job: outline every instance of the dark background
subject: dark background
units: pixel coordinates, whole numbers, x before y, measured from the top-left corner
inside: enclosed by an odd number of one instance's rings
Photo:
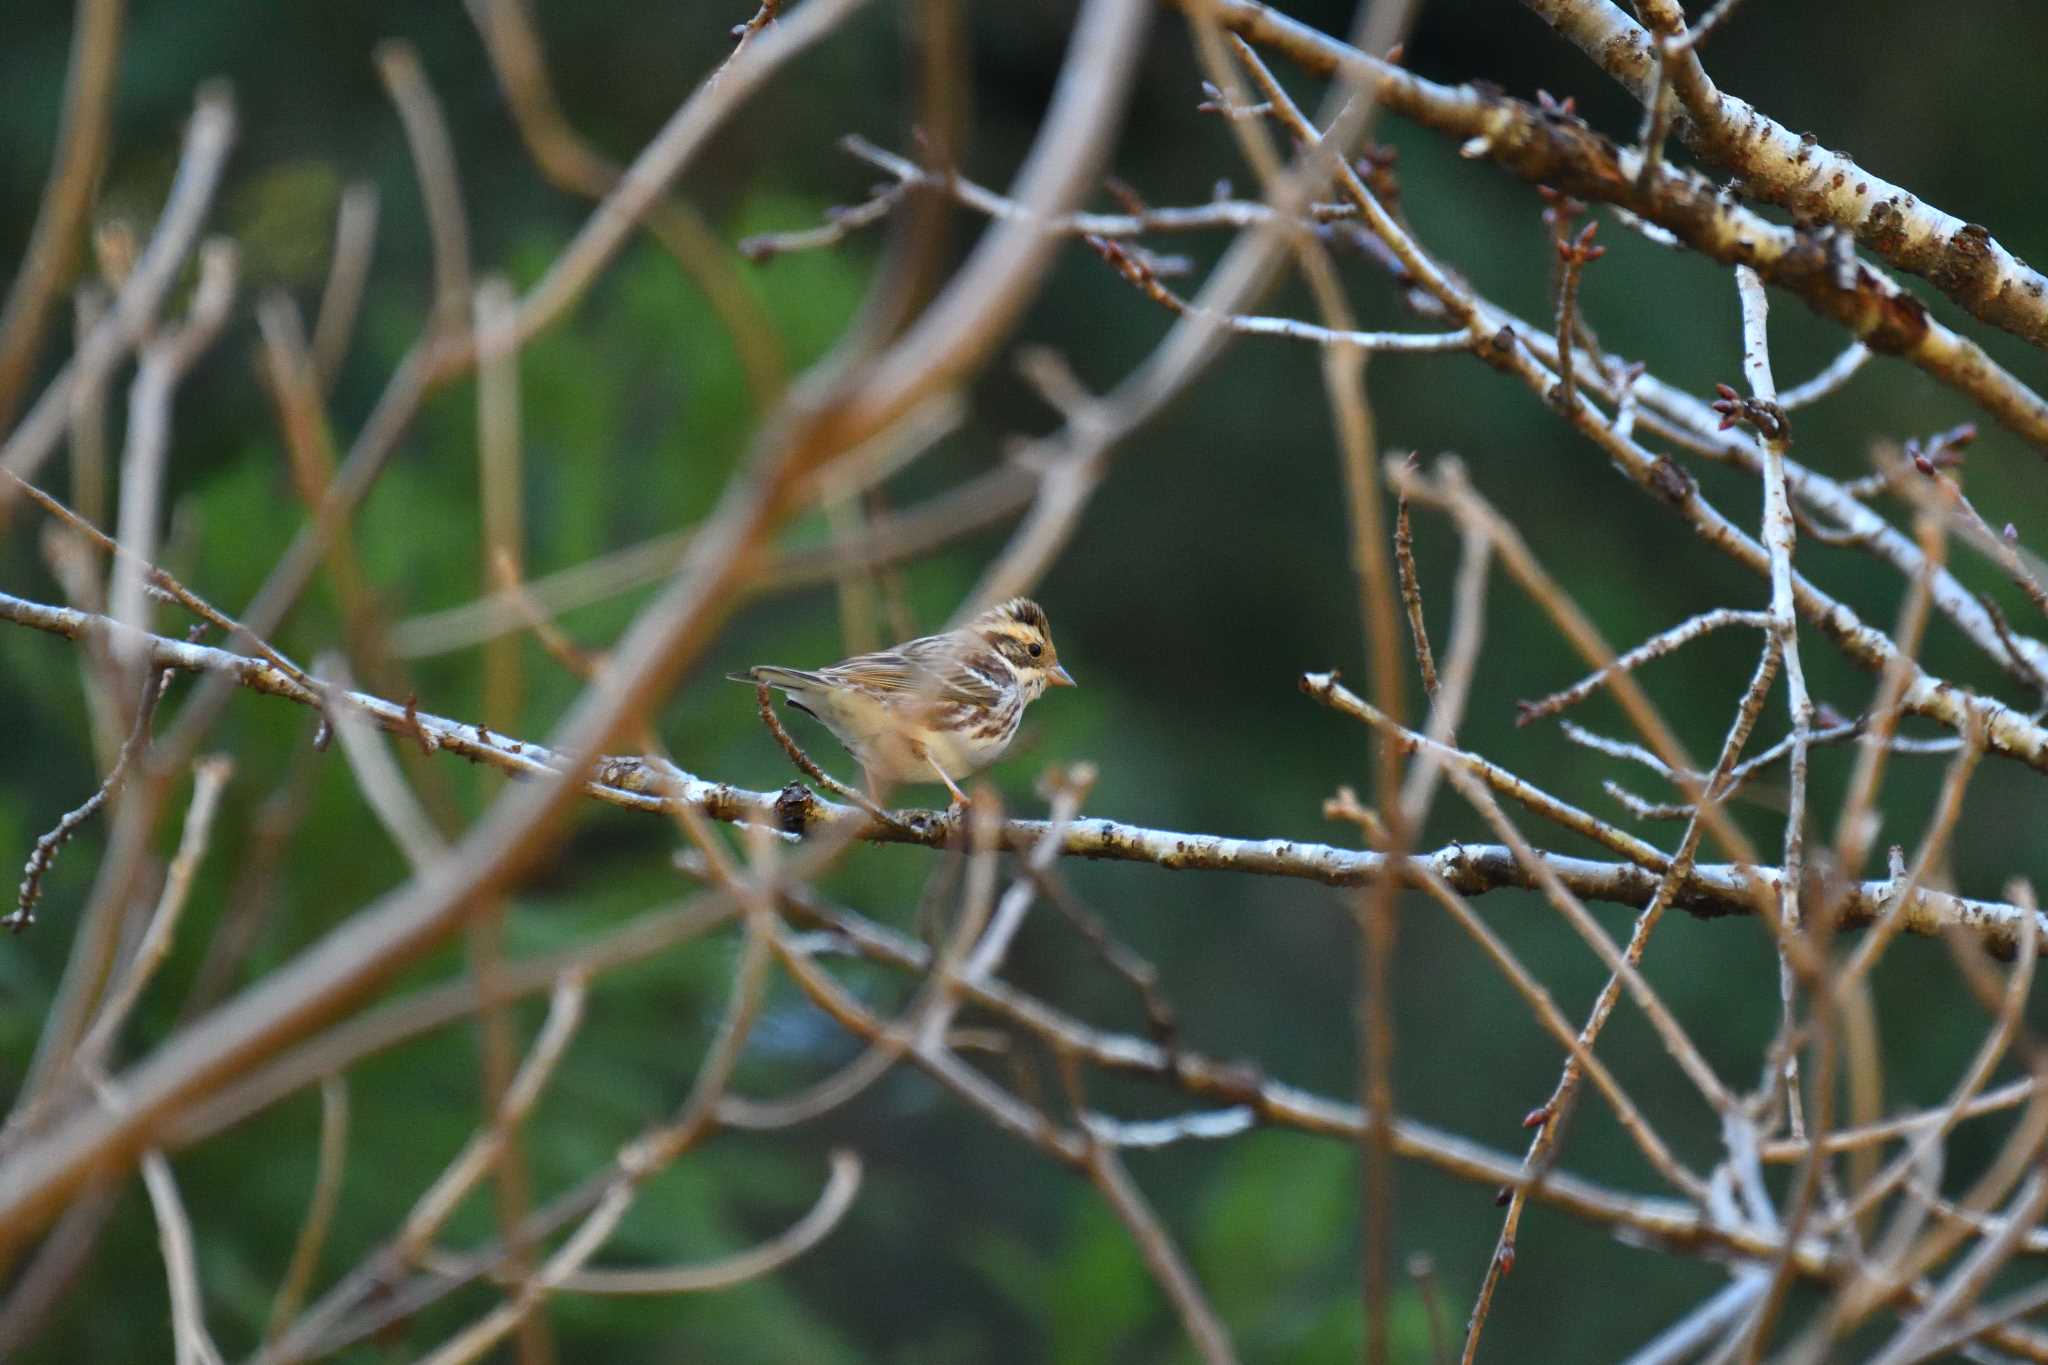
[[[1351,842],[1319,809],[1338,784],[1370,785],[1365,733],[1296,692],[1302,669],[1365,671],[1335,448],[1315,354],[1294,342],[1244,339],[1168,414],[1130,441],[1040,595],[1081,690],[1048,697],[993,780],[1023,809],[1044,763],[1088,757],[1102,768],[1089,812],[1174,829]],[[382,196],[374,281],[332,414],[349,437],[422,321],[432,291],[425,227],[401,132],[370,57],[386,37],[415,43],[452,126],[478,270],[530,283],[589,211],[543,183],[525,155],[461,5],[135,2],[100,213],[152,219],[199,83],[231,82],[242,131],[213,225],[243,242],[245,279],[233,325],[178,399],[168,563],[215,603],[239,609],[302,521],[268,403],[254,376],[253,300],[274,287],[313,307],[341,186],[367,178]],[[613,1264],[705,1258],[761,1238],[808,1205],[834,1142],[865,1155],[869,1179],[847,1224],[791,1270],[733,1293],[641,1302],[557,1297],[548,1309],[571,1361],[1176,1361],[1188,1348],[1120,1226],[1092,1192],[905,1071],[815,1131],[720,1138],[655,1180],[601,1260]],[[2028,4],[1752,3],[1706,54],[1721,84],[2033,258],[2048,258],[2036,154],[2048,13]],[[523,364],[529,570],[541,574],[701,517],[743,452],[753,417],[730,344],[692,285],[644,238]],[[1696,542],[1522,390],[1467,358],[1391,358],[1369,368],[1382,448],[1456,453],[1613,641],[1628,643],[1714,605],[1762,606],[1767,587]],[[1309,883],[1075,864],[1071,880],[1120,934],[1159,964],[1189,1045],[1336,1097],[1354,1092],[1353,927],[1343,900]],[[1280,1131],[1130,1158],[1250,1360],[1349,1360],[1359,1344],[1355,1154]],[[730,243],[862,199],[877,175],[834,149],[847,131],[906,150],[905,6],[877,1],[733,120],[679,186]],[[1561,1056],[1468,942],[1423,900],[1404,902],[1396,982],[1400,1109],[1512,1153]],[[528,1142],[541,1191],[563,1188],[686,1091],[731,972],[730,935],[605,979]],[[1491,1359],[1619,1356],[1724,1282],[1714,1265],[1646,1254],[1536,1204],[1488,1334]],[[255,1344],[310,1189],[318,1106],[304,1095],[177,1159],[213,1330],[230,1355]],[[614,158],[629,159],[720,56],[746,5],[542,2],[538,22],[569,120]],[[475,1036],[461,1027],[355,1070],[352,1158],[321,1286],[386,1234],[476,1120]],[[466,601],[476,591],[474,389],[464,382],[431,402],[355,526],[360,554],[393,618]],[[1422,241],[1522,317],[1548,317],[1549,248],[1535,195],[1425,130],[1382,119]],[[1725,270],[1648,245],[1610,221],[1583,302],[1604,343],[1696,392],[1740,377],[1735,294]],[[759,787],[783,783],[788,767],[721,673],[754,662],[822,663],[843,653],[832,591],[771,598],[744,612],[660,717],[672,753],[693,772]],[[95,783],[73,648],[50,637],[0,630],[0,855],[18,857]],[[1650,779],[1570,746],[1551,725],[1515,730],[1513,703],[1577,678],[1581,664],[1498,574],[1464,743],[1609,816],[1603,776],[1651,791]],[[515,953],[568,944],[677,894],[669,826],[592,807],[555,865],[517,896],[506,926]],[[1674,918],[1659,933],[1646,969],[1731,1084],[1749,1086],[1777,1017],[1776,959],[1755,923]],[[318,762],[275,914],[249,970],[273,967],[404,876],[337,754]],[[1407,60],[1425,75],[1573,95],[1594,124],[1626,140],[1638,118],[1624,94],[1518,4],[1443,0],[1425,5]],[[168,1035],[262,798],[286,781],[311,725],[299,709],[249,695],[229,707],[215,742],[240,764],[174,956],[131,1029],[131,1057]],[[1200,201],[1220,177],[1253,187],[1224,126],[1205,116],[1185,25],[1162,13],[1111,169],[1156,204]],[[0,18],[0,261],[18,259],[49,162],[71,33],[68,5],[14,0]],[[153,1221],[136,1185],[34,1359],[135,1361],[165,1354],[168,1314]],[[970,173],[1001,187],[1029,142],[1062,53],[1070,6],[972,6]],[[1909,941],[1877,973],[1891,1105],[1932,1102],[1982,1032],[1939,946]],[[1018,330],[1106,389],[1172,322],[1075,244]],[[1865,471],[1871,440],[1937,431],[1971,415],[1916,369],[1880,361],[1798,423],[1799,458],[1840,477]],[[65,853],[33,934],[0,943],[0,1088],[17,1083],[49,1004],[104,835],[94,826]],[[872,232],[835,251],[740,267],[796,363],[821,355],[853,312],[883,239]],[[1400,1167],[1395,1245],[1433,1256],[1457,1331],[1499,1229],[1491,1190]],[[2041,868],[2038,789],[2012,763],[1986,761],[1954,841],[1953,884],[1980,896]],[[975,388],[969,423],[891,487],[898,504],[952,485],[1054,419],[1002,362]],[[1755,639],[1730,632],[1644,674],[1693,753],[1712,754],[1753,663]],[[1712,1161],[1715,1125],[1628,1005],[1600,1049],[1689,1162]],[[1049,915],[1025,929],[1013,978],[1111,1027],[1142,1025],[1130,995]],[[852,1045],[780,985],[740,1079],[748,1094],[787,1092],[850,1057]],[[1500,892],[1480,906],[1576,1019],[1603,978],[1592,956],[1535,896]],[[2038,545],[2048,509],[2038,454],[1988,424],[1967,465],[1978,504]],[[831,889],[907,931],[930,854],[860,850]],[[1800,563],[1876,625],[1890,627],[1902,585],[1865,556],[1809,545]],[[967,540],[907,572],[918,625],[936,629],[1003,540]],[[1597,1102],[1572,1128],[1565,1166],[1647,1193],[1658,1186]],[[1784,300],[1772,318],[1780,383],[1812,374],[1844,338]],[[423,707],[475,717],[481,665],[473,650],[415,666]],[[1913,842],[1931,805],[1941,760],[1895,762],[1884,838]],[[1441,645],[1457,536],[1423,512],[1416,551]],[[543,738],[577,686],[530,645],[523,735]],[[0,586],[54,601],[28,520],[0,542]],[[278,639],[303,659],[340,641],[340,611],[323,585]],[[1815,694],[1854,713],[1873,684],[1808,637]],[[410,1357],[491,1304],[478,1290],[417,1320],[390,1359]],[[1365,325],[1414,325],[1357,260],[1344,266]],[[1827,838],[1852,751],[1815,756],[1815,837]],[[1938,620],[1926,651],[1937,672],[2002,687]],[[1759,499],[1744,480],[1690,464],[1719,507],[1753,526]],[[1130,1116],[1177,1112],[1170,1094],[1100,1082],[1090,1098]],[[612,640],[639,596],[566,618],[586,643]],[[1404,1286],[1393,1327],[1405,1357],[1426,1349],[1423,1301]],[[1447,794],[1427,839],[1490,836]],[[1781,837],[1770,784],[1740,814],[1765,848]],[[2023,621],[2026,604],[1966,553],[1959,570]],[[448,775],[465,810],[479,810],[500,782],[465,768]],[[2040,356],[1995,333],[1978,339],[2036,384]],[[905,999],[906,983],[855,970],[847,977],[878,1005]],[[1992,1149],[1966,1129],[1950,1152],[1954,1180]],[[1298,4],[1290,13],[1341,33],[1343,6]],[[455,1224],[458,1242],[489,1234],[487,1198]],[[1619,713],[1595,700],[1579,718],[1619,735]],[[1157,242],[1208,262],[1221,241]],[[1314,315],[1291,285],[1268,310]],[[1783,732],[1780,691],[1759,739]],[[459,971],[453,952],[413,979]]]

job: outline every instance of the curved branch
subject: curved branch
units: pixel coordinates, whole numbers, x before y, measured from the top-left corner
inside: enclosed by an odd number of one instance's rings
[[[863,1168],[859,1156],[844,1148],[831,1152],[831,1169],[826,1186],[809,1212],[776,1237],[740,1253],[706,1264],[644,1269],[586,1269],[566,1277],[554,1286],[559,1291],[607,1295],[658,1295],[722,1290],[774,1272],[811,1249],[833,1230],[851,1206],[861,1183]]]

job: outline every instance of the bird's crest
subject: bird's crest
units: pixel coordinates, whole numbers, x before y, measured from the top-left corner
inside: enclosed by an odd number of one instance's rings
[[[1045,633],[1050,629],[1046,613],[1035,601],[1020,596],[1012,598],[982,614],[985,619],[1014,622]]]

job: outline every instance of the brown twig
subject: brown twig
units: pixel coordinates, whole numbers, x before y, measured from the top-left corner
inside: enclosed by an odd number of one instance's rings
[[[1086,1170],[1140,1250],[1141,1256],[1173,1305],[1200,1358],[1210,1365],[1221,1365],[1238,1360],[1225,1329],[1193,1273],[1111,1147],[1096,1139],[1087,1143]]]
[[[294,1318],[315,1275],[339,1199],[345,1168],[349,1114],[347,1084],[338,1076],[329,1076],[321,1082],[321,1120],[315,1180],[307,1211],[268,1316],[265,1341],[274,1343]]]
[[[1031,874],[1041,893],[1058,909],[1102,961],[1130,985],[1139,998],[1147,1023],[1147,1035],[1153,1042],[1172,1049],[1179,1034],[1178,1016],[1164,991],[1157,967],[1115,936],[1102,919],[1091,911],[1072,891],[1056,868],[1032,869]]]
[[[407,43],[392,39],[380,45],[375,55],[380,76],[400,115],[425,209],[432,248],[435,292],[430,333],[441,337],[461,335],[469,325],[472,292],[468,229],[454,149],[441,108],[414,49]]]
[[[221,612],[163,568],[137,560],[139,571],[151,590],[162,593],[202,621],[220,631],[304,685],[312,687],[310,676],[235,620]],[[132,553],[82,516],[31,483],[8,474],[9,483],[53,517],[110,556],[133,558]]]
[[[177,1365],[224,1365],[205,1325],[192,1228],[168,1162],[161,1152],[153,1149],[143,1154],[140,1165],[156,1221],[169,1289]]]
[[[1565,829],[1595,841],[1643,867],[1660,872],[1670,867],[1670,858],[1659,849],[1567,803],[1483,757],[1441,743],[1401,725],[1336,682],[1331,674],[1304,674],[1301,680],[1302,691],[1333,709],[1366,723],[1409,753],[1422,753],[1441,763],[1456,766],[1476,776],[1494,790]]]
[[[720,1291],[766,1276],[804,1255],[834,1230],[851,1208],[860,1186],[863,1167],[860,1157],[845,1148],[833,1150],[827,1183],[810,1211],[778,1235],[747,1250],[704,1264],[633,1269],[584,1269],[564,1276],[557,1287],[565,1292],[606,1295],[666,1295]]]
[[[757,681],[755,687],[758,715],[793,764],[800,772],[832,793],[864,810],[880,824],[894,826],[898,824],[896,817],[864,794],[824,772],[796,742],[782,725],[774,710],[774,692],[767,683]]]
[[[305,507],[317,513],[335,477],[334,445],[316,364],[308,349],[297,307],[281,292],[263,299],[256,311],[263,344],[261,367],[276,413],[294,487]],[[350,648],[358,667],[378,686],[405,691],[403,675],[392,665],[384,620],[350,534],[345,529],[336,535],[327,549],[328,570],[347,625]]]
[[[0,312],[0,429],[8,428],[34,370],[50,308],[74,260],[109,143],[126,0],[79,0],[63,109],[49,176],[21,262]]]
[[[1415,567],[1409,502],[1405,492],[1397,495],[1397,511],[1395,537],[1395,556],[1401,591],[1425,696],[1433,701],[1438,693],[1439,683],[1424,617],[1419,578]],[[1406,459],[1412,468],[1416,457],[1412,452]]]
[[[588,985],[581,971],[561,972],[554,984],[549,1013],[511,1083],[504,1088],[484,1127],[474,1134],[427,1191],[417,1199],[391,1242],[390,1253],[399,1264],[415,1260],[425,1252],[445,1222],[497,1163],[512,1127],[524,1119],[537,1103],[582,1020]]]
[[[551,618],[544,606],[535,599],[528,585],[520,579],[518,565],[508,553],[494,556],[491,566],[497,600],[505,601],[524,616],[526,626],[550,657],[568,673],[586,682],[594,681],[606,664],[607,657],[603,652],[590,650],[579,644]]]
[[[361,181],[343,190],[338,206],[328,273],[315,317],[311,350],[323,394],[331,392],[345,361],[367,284],[375,242],[379,202],[375,186]]]
[[[498,278],[484,280],[474,297],[474,324],[477,343],[478,479],[481,526],[480,589],[485,592],[502,583],[517,584],[523,576],[525,479],[521,441],[520,358],[516,342],[515,297],[510,286]],[[484,670],[484,719],[502,730],[519,724],[523,697],[519,641],[505,636],[486,645],[481,663]]]
[[[1395,1108],[1393,962],[1398,924],[1394,879],[1385,877],[1351,899],[1361,943],[1356,991],[1360,1098],[1369,1118],[1361,1153],[1361,1297],[1366,1329],[1365,1358],[1374,1365],[1389,1361],[1394,1177],[1392,1140],[1387,1125]],[[1354,575],[1375,702],[1397,722],[1405,712],[1398,673],[1397,591],[1386,552],[1380,483],[1375,474],[1376,426],[1364,376],[1369,349],[1356,343],[1324,347],[1321,374],[1337,438]],[[1239,148],[1259,175],[1269,202],[1284,203],[1296,192],[1296,174],[1325,173],[1366,129],[1378,102],[1370,84],[1348,76],[1332,95],[1333,121],[1315,137],[1296,136],[1301,151],[1299,171],[1287,171],[1262,122],[1230,121]],[[1226,45],[1211,11],[1194,14],[1197,46],[1206,70],[1239,108],[1250,104],[1230,51],[1276,110],[1284,98],[1268,70],[1243,42]],[[1326,247],[1308,235],[1296,235],[1290,245],[1328,331],[1353,332],[1356,318]],[[1388,852],[1399,856],[1414,836],[1401,794],[1403,757],[1393,744],[1376,744],[1373,767],[1376,798],[1389,831]],[[1413,6],[1390,4],[1374,7],[1382,42],[1396,41]],[[1448,708],[1437,719],[1450,723]]]
[[[1539,1117],[1536,1134],[1524,1159],[1523,1173],[1538,1183],[1521,1183],[1509,1193],[1507,1213],[1468,1322],[1463,1357],[1467,1362],[1473,1357],[1501,1280],[1515,1262],[1521,1217],[1529,1197],[1560,1159],[1565,1124],[1585,1075],[1576,1055],[1570,1057],[1548,1099],[1531,1114]],[[1692,807],[1684,837],[1662,880],[1634,924],[1622,958],[1630,969],[1638,969],[1651,937],[1692,865],[1706,824],[1698,806]],[[1723,745],[1714,776],[1700,785],[1710,801],[1718,782],[1737,760],[1757,719],[1778,666],[1777,649],[1767,644]],[[1619,1001],[1625,974],[1618,969],[1611,971],[1578,1034],[1581,1047],[1590,1053]]]
[[[93,1073],[104,1071],[121,1031],[149,983],[171,949],[172,938],[208,846],[223,791],[234,767],[233,760],[218,754],[201,760],[195,767],[192,795],[181,836],[144,932],[128,958],[119,980],[108,987],[93,1019],[76,1050],[73,1065]]]
[[[555,572],[456,607],[422,613],[397,623],[391,632],[394,652],[405,658],[430,657],[480,644],[509,631],[535,628],[536,617],[550,617],[665,580],[691,561],[691,548],[701,540],[696,527],[660,535]],[[752,589],[764,595],[829,582],[847,570],[874,571],[905,562],[1006,519],[1029,503],[1036,480],[1022,468],[1005,464],[900,513],[875,519],[860,540],[842,545],[781,550],[768,555],[755,576]],[[963,414],[955,404],[940,404],[924,409],[897,431],[901,460],[914,458],[955,427]]]
[[[218,336],[225,323],[235,287],[238,253],[232,242],[212,238],[202,246],[199,278],[185,319],[175,326],[152,333],[142,344],[130,396],[115,538],[130,553],[116,558],[109,588],[109,614],[123,623],[146,630],[150,622],[146,569],[155,559],[170,434],[172,400],[177,387]],[[114,654],[134,672],[134,665],[117,642]]]
[[[465,0],[465,6],[479,29],[522,140],[543,176],[559,188],[597,202],[613,192],[626,172],[599,153],[571,127],[554,94],[540,41],[524,0]],[[778,397],[788,382],[788,364],[775,331],[733,267],[723,244],[698,213],[678,195],[663,194],[646,208],[645,227],[699,287],[732,339],[756,402],[764,406]]]
[[[1558,404],[1568,410],[1575,405],[1577,394],[1573,360],[1582,323],[1578,312],[1578,295],[1584,267],[1605,254],[1605,248],[1592,243],[1599,223],[1588,223],[1575,240],[1569,239],[1569,215],[1562,207],[1574,201],[1561,198],[1555,207],[1558,211],[1555,246],[1560,265],[1556,310],[1558,349]]]
[[[17,933],[36,923],[35,908],[41,899],[43,882],[61,849],[76,833],[124,784],[130,767],[147,744],[154,713],[171,679],[167,670],[154,677],[144,691],[129,736],[105,778],[87,800],[63,815],[51,829],[39,837],[26,863],[15,909],[0,919],[0,925]]]

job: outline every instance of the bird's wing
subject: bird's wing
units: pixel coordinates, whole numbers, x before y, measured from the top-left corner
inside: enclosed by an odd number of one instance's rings
[[[914,694],[934,704],[962,703],[987,706],[997,704],[1003,695],[999,679],[986,669],[977,667],[974,655],[963,651],[958,641],[942,635],[923,637],[891,650],[857,656],[821,672],[833,680],[881,694]]]

